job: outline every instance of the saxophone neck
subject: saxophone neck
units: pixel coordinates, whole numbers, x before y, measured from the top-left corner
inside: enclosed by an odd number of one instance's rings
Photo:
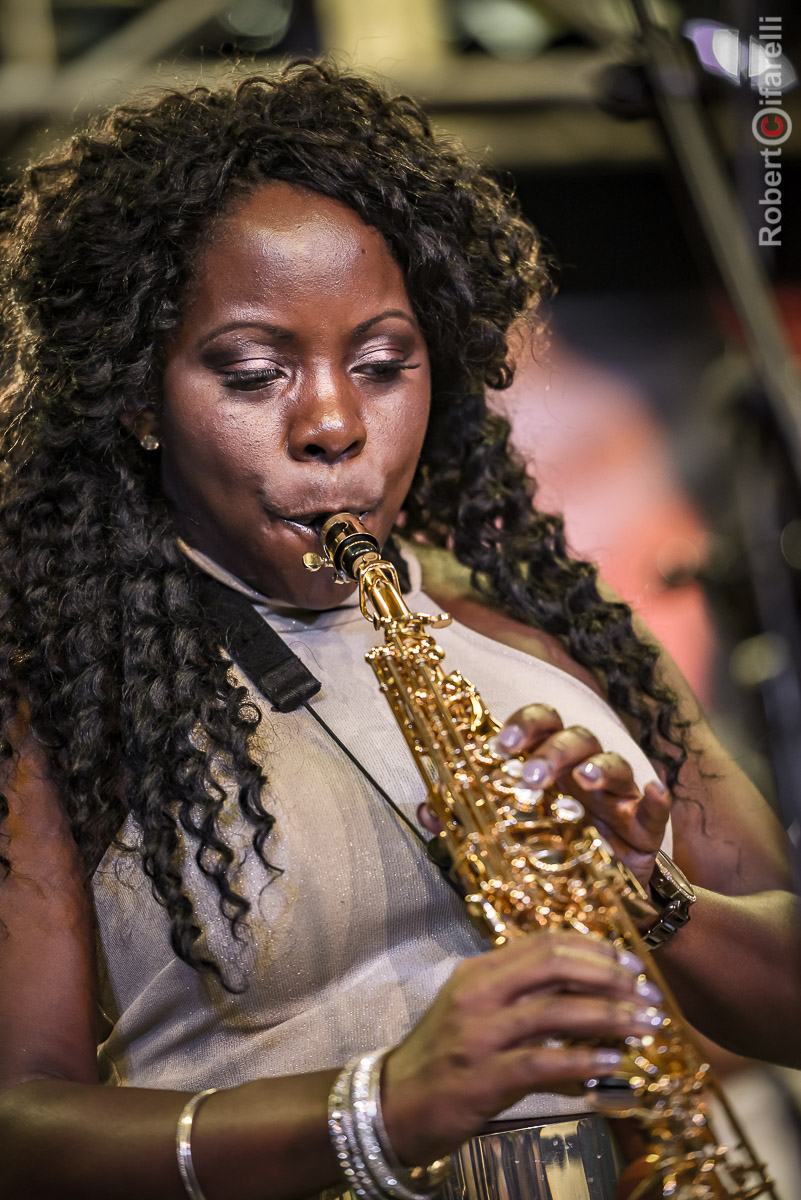
[[[359,597],[362,614],[373,622],[376,628],[388,624],[412,620],[415,616],[407,606],[402,596],[397,572],[393,564],[376,554],[367,553],[354,563],[355,576],[359,585]]]
[[[379,629],[398,625],[422,627],[426,625],[442,626],[451,623],[447,613],[432,617],[411,612],[403,598],[396,569],[392,563],[382,557],[378,540],[352,513],[341,512],[328,517],[319,532],[325,556],[304,555],[304,563],[310,571],[325,567],[333,569],[340,582],[349,580],[358,582],[361,613]]]
[[[443,612],[433,615],[411,611],[403,598],[396,568],[378,554],[366,553],[354,563],[354,578],[358,579],[360,604],[362,615],[371,621],[376,629],[383,628],[389,637],[390,632],[403,631],[416,637],[422,635],[427,627],[441,628],[451,624],[451,615]]]

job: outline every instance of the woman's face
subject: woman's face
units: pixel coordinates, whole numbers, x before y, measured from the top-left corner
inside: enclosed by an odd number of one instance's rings
[[[309,522],[319,515],[345,509],[357,514],[381,542],[388,536],[411,483],[426,430],[431,396],[427,350],[407,297],[403,276],[381,236],[342,203],[282,182],[270,182],[249,195],[219,222],[199,264],[181,327],[167,348],[161,413],[151,418],[162,445],[162,482],[184,538],[264,594],[313,609],[333,606],[352,590],[335,585],[330,572],[309,573],[302,565],[302,555],[321,546]]]

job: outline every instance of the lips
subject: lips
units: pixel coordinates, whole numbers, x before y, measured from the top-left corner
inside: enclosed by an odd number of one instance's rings
[[[284,518],[291,523],[302,525],[316,530],[320,529],[327,518],[335,512],[340,510],[333,509]]]
[[[368,516],[372,506],[365,508],[357,504],[346,504],[337,506],[333,506],[314,512],[292,515],[283,515],[273,511],[271,515],[291,525],[315,536],[319,536],[322,526],[327,519],[336,513],[345,512],[353,513],[362,521]]]

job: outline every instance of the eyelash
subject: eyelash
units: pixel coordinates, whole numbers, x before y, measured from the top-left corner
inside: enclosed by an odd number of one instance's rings
[[[250,370],[222,371],[222,385],[227,388],[233,388],[243,390],[258,390],[274,382],[281,375],[277,369]],[[402,371],[418,369],[420,363],[409,363],[402,359],[387,359],[363,364],[362,369],[369,368],[371,372],[370,378],[380,381],[388,379]]]
[[[224,387],[242,390],[257,390],[275,381],[279,376],[279,372],[275,369],[262,369],[254,371],[243,370],[222,372],[222,383]]]
[[[413,370],[419,367],[420,363],[410,363],[402,358],[395,359],[379,360],[362,364],[362,368],[369,368],[373,373],[372,377],[377,379],[388,378],[399,373],[401,371]]]

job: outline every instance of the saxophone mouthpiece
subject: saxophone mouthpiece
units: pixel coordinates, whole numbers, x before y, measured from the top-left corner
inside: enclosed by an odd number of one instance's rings
[[[367,553],[380,555],[381,546],[377,540],[353,513],[341,512],[332,515],[325,519],[319,533],[325,552],[338,573],[352,580],[358,579],[355,570],[358,560]]]

